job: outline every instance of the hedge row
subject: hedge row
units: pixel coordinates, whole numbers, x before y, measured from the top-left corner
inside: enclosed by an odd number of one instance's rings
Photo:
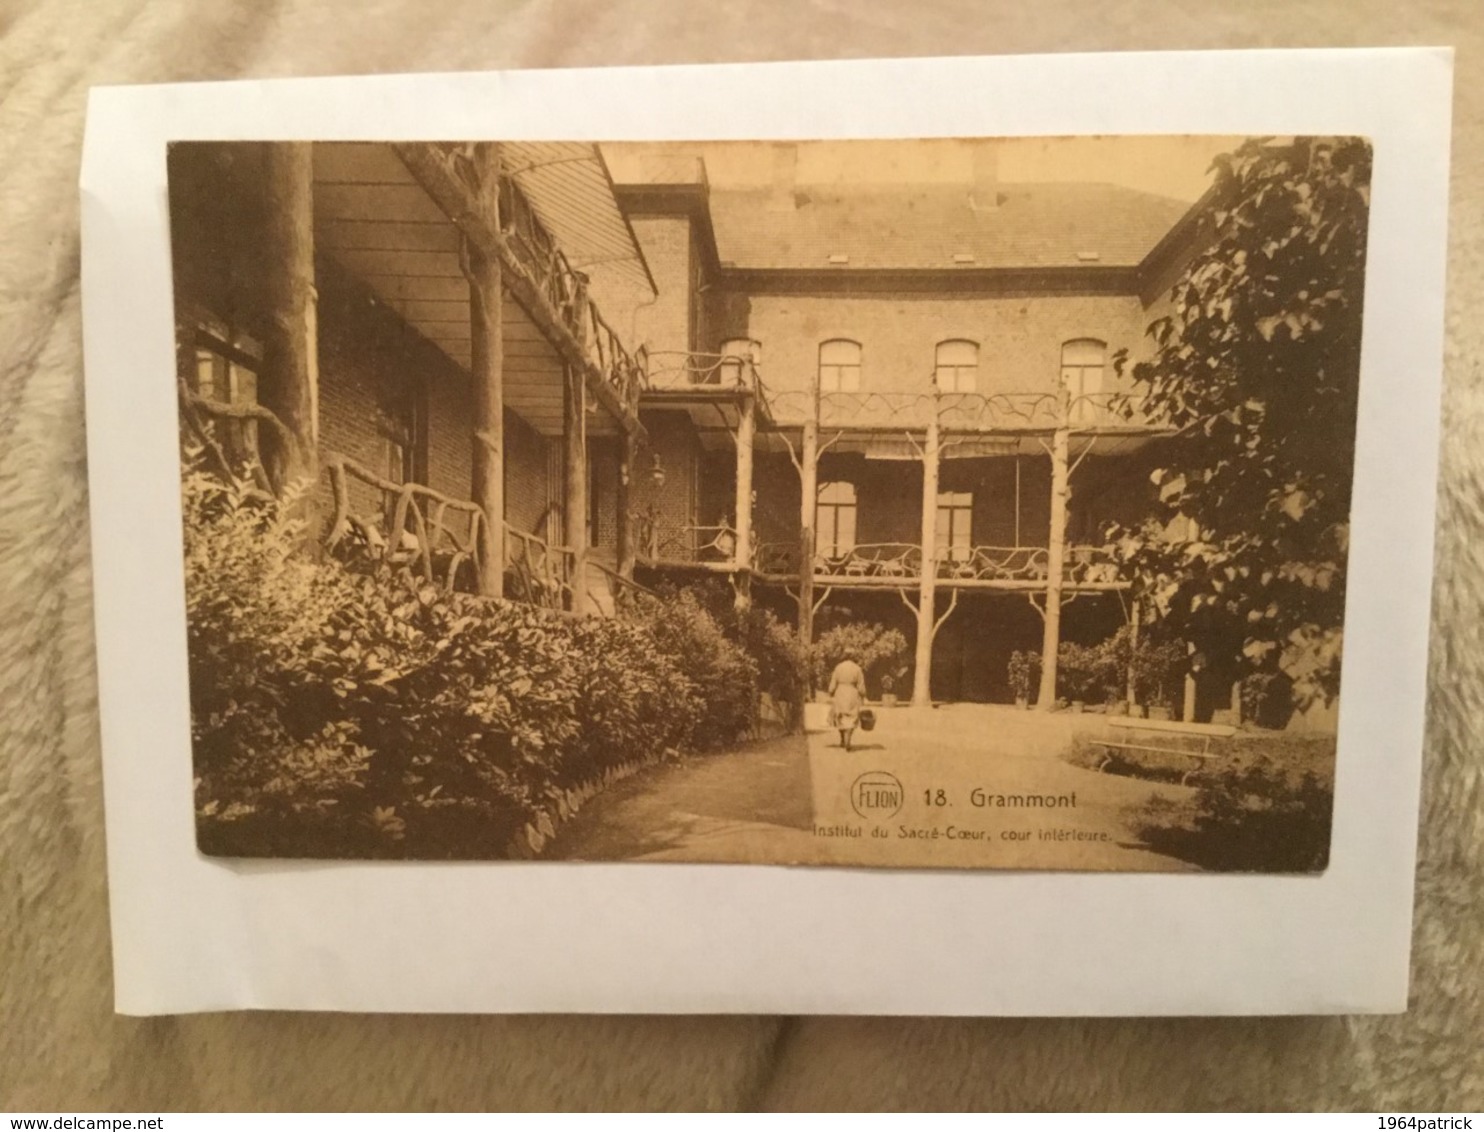
[[[682,592],[643,606],[632,620],[578,618],[526,605],[480,599],[307,557],[295,502],[266,500],[251,488],[188,467],[183,484],[191,694],[199,839],[205,852],[245,856],[503,857],[602,783],[647,761],[735,743],[752,728],[757,700],[758,666],[693,595]]]

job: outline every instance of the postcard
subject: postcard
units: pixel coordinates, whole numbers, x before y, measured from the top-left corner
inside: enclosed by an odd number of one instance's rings
[[[785,117],[722,107],[736,70],[672,69],[135,88],[96,93],[85,174],[88,369],[111,856],[122,1006],[139,1012],[249,1005],[377,1009],[784,1009],[1068,1012],[1068,996],[1030,944],[1064,921],[1131,939],[1176,919],[1197,939],[1239,922],[1219,953],[1162,940],[1142,973],[1090,993],[1075,1012],[1383,1009],[1404,981],[1428,592],[1446,194],[1447,54],[1392,51],[1210,55],[1247,84],[1269,75],[1265,105],[1170,116],[1132,90],[1116,114],[1056,102],[1047,75],[1025,82],[1035,113],[949,110],[929,96],[908,117],[848,98],[905,67],[982,92],[1024,76],[1013,59],[761,67],[758,76],[832,92]],[[855,972],[893,971],[893,993],[796,973],[741,993],[723,973],[666,979],[658,952],[616,980],[603,974],[665,932],[667,952],[722,945],[733,962],[768,969],[897,905],[936,923],[983,919],[971,938],[1014,961],[989,974],[968,938],[923,982],[921,943],[897,925],[877,955],[853,944]],[[177,926],[228,906],[239,928],[192,946],[239,974],[166,990],[137,917],[178,873],[210,899],[168,917]],[[395,956],[453,928],[513,937],[499,977],[470,968],[476,946],[434,977],[389,974]],[[515,993],[508,981],[604,949],[585,921],[620,937],[585,979]],[[1381,944],[1328,938],[1329,975],[1294,976],[1312,945],[1368,902]],[[1102,68],[1197,82],[1191,56],[1098,57]],[[107,653],[151,621],[153,665]],[[681,123],[645,116],[680,87],[698,92]],[[313,954],[344,970],[317,985],[295,961]],[[1012,932],[993,911],[1014,893],[1028,920]],[[1277,962],[1257,988],[1228,983],[1239,969]],[[154,583],[123,613],[120,587],[146,573]],[[807,929],[766,961],[756,941],[792,937],[803,908]],[[353,926],[397,908],[373,946]],[[954,1006],[941,979],[955,970],[974,984]],[[1297,78],[1318,62],[1330,104]],[[120,544],[142,510],[153,538]]]

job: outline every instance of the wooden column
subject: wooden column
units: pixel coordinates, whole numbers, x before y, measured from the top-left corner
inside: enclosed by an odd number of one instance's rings
[[[923,477],[921,531],[921,573],[918,598],[915,661],[912,701],[913,707],[931,707],[931,672],[933,641],[935,633],[936,559],[936,525],[939,478],[939,426],[935,402],[922,447]]]
[[[571,608],[574,613],[585,614],[593,611],[586,577],[588,500],[587,493],[586,393],[585,375],[575,366],[566,366],[564,383],[564,428],[563,433],[565,460],[564,499],[565,544],[571,552]]]
[[[635,432],[625,429],[620,439],[618,478],[616,488],[616,554],[618,573],[624,578],[632,580],[636,554],[634,546],[631,483],[637,458],[637,437]]]
[[[503,315],[504,288],[500,261],[470,242],[466,243],[465,270],[470,289],[471,375],[473,398],[473,501],[481,507],[484,517],[478,549],[480,562],[479,593],[489,597],[503,597],[506,551],[504,484]],[[494,223],[498,223],[499,152],[494,145],[482,145],[476,149],[480,204]]]
[[[263,144],[264,219],[259,249],[265,304],[263,362],[258,385],[259,404],[273,412],[286,428],[286,437],[266,428],[258,430],[261,456],[271,487],[279,495],[289,485],[318,477],[318,380],[313,219],[312,142]]]
[[[1064,569],[1068,503],[1070,494],[1069,479],[1069,418],[1070,398],[1068,386],[1063,381],[1057,400],[1057,421],[1051,448],[1051,486],[1047,581],[1046,588],[1041,678],[1037,700],[1037,710],[1050,711],[1056,701],[1057,652],[1059,647],[1061,608],[1064,585]]]
[[[752,536],[755,434],[756,422],[754,397],[750,392],[743,395],[739,409],[739,420],[735,436],[736,448],[735,496],[734,507],[735,543],[733,567],[736,572],[736,605],[739,610],[747,608],[751,601]]]
[[[818,426],[816,401],[816,410],[803,425],[800,455],[801,503],[800,516],[799,605],[798,629],[800,642],[807,648],[812,644],[814,609],[814,562],[816,543],[818,488]]]
[[[1137,689],[1136,674],[1137,670],[1141,613],[1140,600],[1135,596],[1131,602],[1129,625],[1129,641],[1130,653],[1127,674],[1126,698],[1130,717],[1135,716],[1137,706]]]
[[[479,547],[480,570],[479,589],[484,596],[502,598],[506,560],[505,537],[503,408],[503,295],[500,262],[471,247],[467,255],[471,324],[471,373],[473,392],[473,501],[480,506],[484,516]]]

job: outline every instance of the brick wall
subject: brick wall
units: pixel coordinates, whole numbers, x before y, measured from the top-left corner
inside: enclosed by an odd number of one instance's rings
[[[643,216],[633,218],[632,226],[659,292],[656,300],[635,310],[633,339],[625,343],[631,351],[646,345],[650,351],[685,351],[690,349],[693,258],[690,222],[684,217],[660,217]]]
[[[646,411],[641,416],[648,434],[648,448],[640,457],[640,465],[634,476],[632,493],[636,515],[643,516],[653,507],[656,517],[656,526],[661,544],[688,545],[685,527],[712,519],[698,520],[697,476],[700,448],[694,428],[687,413],[673,411]],[[665,475],[664,485],[656,490],[651,473],[652,459],[657,454]]]
[[[940,295],[754,295],[732,304],[734,315],[745,315],[746,327],[731,325],[727,331],[755,338],[761,343],[763,377],[775,389],[807,389],[817,368],[819,343],[836,337],[862,343],[862,391],[927,391],[930,387],[937,342],[964,337],[980,344],[979,392],[1052,391],[1059,377],[1062,342],[1077,338],[1097,338],[1107,342],[1109,354],[1126,347],[1137,356],[1145,352],[1145,329],[1150,318],[1136,297],[1094,295],[945,297]]]
[[[323,450],[346,456],[384,478],[401,479],[401,471],[390,466],[388,443],[395,435],[411,441],[412,401],[420,399],[427,407],[434,384],[460,376],[456,366],[332,263],[323,260],[317,267],[319,346],[319,399],[320,443]],[[367,517],[380,513],[383,498],[377,490],[352,479],[351,504],[354,512]],[[467,478],[460,495],[469,494]]]
[[[592,519],[589,535],[592,547],[605,553],[616,553],[617,541],[617,486],[619,471],[620,441],[613,437],[598,437],[589,440],[590,485],[589,508]]]
[[[462,500],[472,498],[473,398],[469,375],[357,284],[327,263],[319,270],[320,426],[322,448],[353,458],[379,474],[388,475],[386,438],[398,430],[392,419],[409,393],[420,398],[424,423],[414,471],[428,487]],[[543,519],[548,506],[548,442],[508,407],[504,415],[506,518],[519,529],[545,534]],[[377,493],[362,485],[352,484],[352,506],[361,515],[375,514],[379,507]]]

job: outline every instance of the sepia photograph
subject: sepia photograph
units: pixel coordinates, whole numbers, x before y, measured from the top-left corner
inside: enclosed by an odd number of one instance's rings
[[[220,858],[683,862],[1046,871],[1320,873],[1330,864],[1372,152],[1361,137],[1126,135],[775,142],[174,142],[168,156],[195,823],[199,851]]]

